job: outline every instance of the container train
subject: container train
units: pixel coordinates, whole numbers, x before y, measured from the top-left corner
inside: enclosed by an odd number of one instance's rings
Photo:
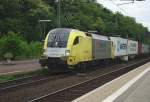
[[[128,61],[128,59],[132,59],[139,55],[148,54],[150,51],[150,46],[145,44],[139,43],[139,42],[119,37],[111,37],[99,35],[87,32],[80,31],[75,29],[61,28],[57,28],[52,30],[47,34],[47,35],[45,39],[44,46],[44,51],[43,55],[44,57],[39,60],[40,64],[43,66],[47,66],[50,70],[52,72],[64,71],[70,69],[77,69],[81,70],[86,68],[87,65],[91,65],[99,63],[101,61],[121,59],[120,60]]]

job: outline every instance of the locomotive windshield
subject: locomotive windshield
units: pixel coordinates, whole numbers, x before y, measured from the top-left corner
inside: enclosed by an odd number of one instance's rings
[[[69,29],[57,28],[59,29],[55,29],[49,32],[50,33],[48,39],[48,47],[54,47],[65,48],[67,45],[68,38],[71,30]]]

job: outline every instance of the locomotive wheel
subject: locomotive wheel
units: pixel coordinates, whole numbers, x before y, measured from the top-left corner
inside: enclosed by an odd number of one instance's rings
[[[86,71],[86,64],[84,63],[79,63],[77,66],[77,71],[80,73],[85,73]]]

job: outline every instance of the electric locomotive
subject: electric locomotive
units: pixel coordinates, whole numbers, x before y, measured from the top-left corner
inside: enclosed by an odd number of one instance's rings
[[[43,55],[45,58],[40,60],[40,63],[47,66],[53,73],[54,70],[54,72],[67,70],[69,67],[69,69],[74,68],[74,66],[78,64],[80,62],[88,61],[92,60],[92,47],[91,43],[92,41],[91,36],[87,36],[84,32],[77,30],[73,29],[61,28],[57,28],[52,30],[47,34],[44,45],[44,51]]]

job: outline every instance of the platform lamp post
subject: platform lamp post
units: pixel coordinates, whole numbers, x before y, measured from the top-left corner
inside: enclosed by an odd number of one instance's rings
[[[57,4],[57,15],[58,19],[57,17],[57,22],[59,29],[61,26],[61,0],[55,0],[55,1]]]
[[[42,32],[44,36],[45,39],[46,31],[46,23],[51,22],[51,20],[39,20],[39,23],[41,23],[41,26],[43,22],[43,30],[41,30],[41,34]],[[43,32],[43,31],[44,31],[45,32]]]

